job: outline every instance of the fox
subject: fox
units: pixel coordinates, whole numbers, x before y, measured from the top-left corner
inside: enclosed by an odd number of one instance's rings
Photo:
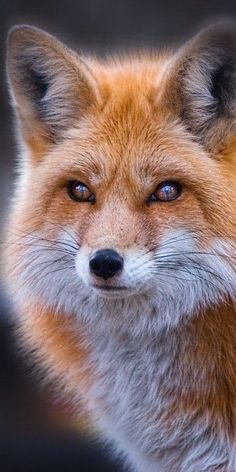
[[[114,452],[122,457],[127,470],[142,472],[236,472],[236,151],[236,25],[228,21],[207,25],[181,46],[165,49],[135,51],[103,57],[75,52],[55,37],[33,26],[17,24],[9,31],[7,53],[7,73],[11,102],[14,108],[18,151],[18,170],[5,231],[5,244],[2,256],[4,279],[14,311],[18,340],[24,350],[32,355],[60,396],[65,396],[73,407],[75,415],[86,414],[89,427],[108,442]]]

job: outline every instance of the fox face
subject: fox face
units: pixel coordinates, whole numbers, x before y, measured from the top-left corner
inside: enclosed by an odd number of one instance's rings
[[[235,97],[236,93],[235,32],[230,26],[209,28],[198,35],[179,51],[156,55],[144,53],[100,62],[96,59],[80,57],[49,35],[39,30],[27,26],[13,29],[9,37],[8,70],[12,98],[16,112],[22,149],[17,187],[10,218],[6,256],[9,285],[18,304],[27,299],[41,300],[47,308],[82,317],[88,322],[105,323],[120,329],[130,330],[135,334],[154,332],[177,324],[207,307],[236,296],[235,269],[236,229],[235,220],[236,186]]]

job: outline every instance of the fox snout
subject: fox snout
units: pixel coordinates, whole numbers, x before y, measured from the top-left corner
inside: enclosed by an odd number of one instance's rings
[[[106,280],[111,278],[118,273],[122,271],[124,263],[123,257],[116,251],[112,249],[103,249],[95,252],[91,257],[89,262],[89,266],[90,272],[96,276]]]
[[[123,290],[127,294],[136,290],[145,283],[147,277],[150,269],[147,258],[143,253],[145,253],[143,250],[136,248],[119,249],[111,246],[106,248],[92,248],[89,246],[82,246],[79,250],[76,257],[76,268],[79,279],[90,289],[95,290],[96,293],[109,292],[111,296],[111,291],[117,292]]]

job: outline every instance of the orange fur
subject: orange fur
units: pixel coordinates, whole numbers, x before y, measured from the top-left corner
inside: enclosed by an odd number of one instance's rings
[[[191,44],[177,57],[171,52],[155,55],[142,54],[133,57],[102,61],[93,58],[81,59],[48,36],[43,36],[43,47],[50,52],[49,59],[56,52],[55,68],[59,67],[62,60],[66,63],[69,71],[66,78],[73,86],[69,96],[68,88],[60,77],[57,88],[70,102],[71,117],[65,119],[63,130],[59,133],[52,116],[38,117],[16,74],[19,49],[34,47],[43,33],[27,28],[14,30],[10,39],[11,51],[9,58],[10,79],[13,90],[13,99],[17,104],[26,153],[22,167],[22,176],[11,211],[6,252],[6,275],[12,293],[19,291],[18,280],[21,269],[20,261],[25,249],[24,236],[39,232],[53,242],[63,229],[70,228],[80,245],[86,245],[91,251],[113,246],[122,253],[131,248],[151,248],[158,245],[167,231],[178,230],[183,226],[198,235],[198,244],[204,252],[215,237],[236,245],[235,207],[236,203],[236,170],[235,119],[226,125],[222,117],[213,126],[215,133],[205,125],[194,124],[188,112],[188,127],[183,119],[186,115],[183,88],[179,85],[201,42]],[[223,433],[231,442],[236,440],[235,396],[236,386],[236,311],[234,301],[230,298],[201,311],[179,328],[172,389],[173,400],[171,408],[163,413],[163,423],[166,430],[171,429],[174,422],[181,421],[182,415],[193,417],[204,413],[219,434]],[[65,313],[55,305],[49,307],[34,294],[31,298],[16,303],[23,338],[28,346],[36,350],[38,358],[71,396],[79,393],[86,400],[86,393],[100,374],[90,362],[90,340],[86,338],[84,322],[75,321],[75,313]],[[159,183],[166,180],[179,180],[183,186],[182,198],[169,204],[146,205],[147,200]],[[96,205],[79,204],[69,199],[66,189],[67,180],[80,180],[97,196]],[[229,264],[235,271],[236,265],[233,258]],[[33,274],[29,284],[36,284]],[[74,86],[76,73],[80,77]],[[63,107],[60,111],[63,126]],[[50,65],[42,72],[46,74]]]

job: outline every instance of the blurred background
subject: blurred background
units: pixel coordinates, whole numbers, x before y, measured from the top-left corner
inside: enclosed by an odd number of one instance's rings
[[[203,25],[213,19],[218,19],[223,17],[236,19],[236,0],[56,0],[41,1],[29,0],[0,0],[0,183],[0,230],[2,229],[14,178],[14,161],[16,150],[13,127],[12,112],[9,103],[5,75],[5,51],[7,30],[15,23],[26,23],[35,25],[57,35],[69,45],[78,49],[97,52],[102,55],[115,50],[144,46],[159,47],[166,45],[175,46],[193,34]],[[27,472],[80,471],[86,472],[93,471],[114,472],[124,470],[111,456],[109,450],[85,434],[78,424],[74,424],[71,413],[66,406],[55,401],[49,389],[43,389],[29,361],[22,358],[15,346],[9,303],[0,283],[0,472]]]

